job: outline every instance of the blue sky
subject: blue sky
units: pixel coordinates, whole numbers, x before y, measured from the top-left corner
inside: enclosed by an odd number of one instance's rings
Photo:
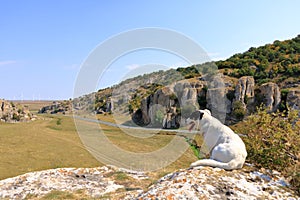
[[[47,0],[43,1],[33,0],[20,1],[14,0],[0,0],[0,69],[1,73],[0,84],[0,98],[11,99],[67,99],[73,96],[74,84],[81,65],[95,47],[112,36],[128,30],[147,27],[154,27],[170,29],[181,33],[191,38],[203,48],[213,60],[224,59],[235,53],[246,51],[250,46],[258,46],[278,40],[291,39],[300,33],[300,14],[299,10],[300,0],[281,0],[223,1],[219,0],[209,1],[160,1],[156,0],[150,1],[126,1],[66,0],[62,1],[54,0]],[[179,57],[157,52],[139,52],[120,59],[110,67],[115,70],[113,76],[108,73],[99,83],[98,87],[101,88],[116,83],[131,70],[150,63],[157,63],[171,67],[186,65]]]

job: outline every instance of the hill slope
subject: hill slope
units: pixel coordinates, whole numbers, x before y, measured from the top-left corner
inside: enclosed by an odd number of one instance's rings
[[[83,96],[74,100],[75,107],[79,110],[97,111],[110,112],[112,108],[120,112],[134,113],[141,108],[143,99],[149,97],[157,92],[161,92],[160,88],[167,87],[172,87],[177,83],[182,81],[182,87],[179,92],[172,89],[170,94],[173,99],[178,99],[179,103],[175,107],[178,109],[180,105],[181,92],[188,87],[191,88],[196,87],[197,91],[196,99],[192,99],[198,107],[212,109],[211,100],[204,89],[226,87],[226,95],[233,105],[233,99],[244,100],[244,97],[237,97],[236,88],[239,82],[238,79],[244,76],[249,76],[254,78],[254,90],[266,83],[271,82],[277,84],[280,94],[279,101],[281,105],[281,111],[287,108],[287,104],[297,107],[298,103],[300,82],[300,35],[299,35],[291,40],[279,41],[274,41],[274,43],[255,48],[253,47],[243,53],[236,54],[223,61],[195,65],[185,68],[181,68],[155,72],[128,79],[110,88],[102,89],[95,93]],[[208,84],[215,81],[215,77],[211,78],[203,75],[209,75],[219,73],[224,74],[220,78],[224,80],[219,81],[213,86]],[[232,118],[231,108],[226,108],[227,115]],[[208,81],[201,89],[199,85],[201,81]],[[289,102],[286,102],[289,95],[290,97]],[[289,90],[294,91],[288,95]],[[262,91],[257,91],[258,96]],[[263,101],[263,97],[260,97],[260,101]],[[148,117],[153,119],[153,115]],[[253,110],[249,109],[246,113]],[[177,115],[182,114],[178,111]],[[242,105],[236,105],[238,108]],[[255,100],[259,100],[259,96]],[[144,113],[148,111],[142,110]]]

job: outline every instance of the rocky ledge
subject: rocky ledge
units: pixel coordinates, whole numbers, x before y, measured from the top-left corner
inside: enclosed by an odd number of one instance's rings
[[[140,182],[149,178],[146,173],[127,170],[118,168],[111,166],[106,166],[95,168],[65,168],[45,170],[46,171],[33,172],[0,181],[0,199],[4,198],[11,199],[23,199],[30,196],[40,197],[54,190],[73,192],[81,190],[87,195],[96,198],[102,198],[104,195],[109,194],[109,199],[292,199],[300,199],[288,189],[288,185],[278,172],[267,170],[254,171],[252,170],[242,170],[226,171],[218,168],[202,167],[195,169],[183,169],[165,176],[144,191],[138,188],[130,191],[126,189],[124,185],[117,183],[116,176],[111,176],[111,174],[120,173],[124,173],[133,181]]]
[[[200,167],[196,169],[181,170],[177,172],[167,175],[161,179],[156,184],[151,186],[149,190],[139,195],[138,198],[143,199],[161,199],[165,198],[170,199],[248,199],[295,199],[299,198],[292,194],[292,192],[286,190],[288,185],[282,177],[280,177],[280,173],[263,170],[265,173],[258,171],[227,171],[218,168]]]

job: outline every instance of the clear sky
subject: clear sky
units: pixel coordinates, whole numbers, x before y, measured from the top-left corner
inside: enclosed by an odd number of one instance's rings
[[[80,66],[94,48],[108,38],[119,33],[132,29],[148,27],[154,27],[170,29],[182,33],[195,41],[215,60],[227,58],[235,53],[247,51],[250,46],[258,46],[278,40],[290,39],[300,34],[300,0],[254,0],[248,1],[234,0],[196,0],[192,1],[156,0],[149,1],[133,0],[120,1],[113,0],[107,1],[85,0],[46,0],[42,1],[34,0],[19,1],[15,0],[0,0],[0,98],[11,99],[67,99],[72,97],[74,85]],[[139,66],[151,63],[159,63],[171,67],[183,65],[182,61],[175,56],[164,55],[157,52],[142,52],[130,55],[122,61],[114,63],[115,71],[113,76],[107,75],[99,84],[99,89],[120,81],[120,77]]]

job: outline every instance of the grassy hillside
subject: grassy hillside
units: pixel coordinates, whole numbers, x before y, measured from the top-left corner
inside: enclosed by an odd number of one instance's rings
[[[272,44],[268,44],[256,48],[252,47],[247,51],[243,53],[238,53],[223,61],[211,62],[189,66],[190,67],[181,67],[164,71],[160,71],[142,75],[128,79],[110,88],[102,89],[96,93],[95,107],[105,107],[105,100],[112,95],[112,91],[126,86],[136,91],[130,92],[133,97],[131,104],[132,109],[136,108],[139,104],[140,99],[146,94],[150,94],[156,91],[152,88],[150,86],[148,92],[146,87],[143,92],[137,91],[143,87],[149,85],[149,80],[156,85],[165,86],[180,80],[193,78],[201,76],[201,74],[206,74],[215,73],[217,70],[225,75],[236,78],[239,78],[243,76],[253,76],[255,80],[256,84],[260,85],[270,81],[277,83],[280,88],[288,88],[295,83],[300,84],[300,35],[290,40],[280,41],[276,40]]]
[[[215,62],[219,69],[223,69],[222,71],[226,74],[230,76],[236,77],[247,76],[254,76],[255,80],[260,84],[272,80],[273,82],[280,83],[289,78],[292,77],[298,81],[300,74],[300,34],[294,38],[289,40],[281,41],[276,40],[272,44],[268,44],[256,48],[252,47],[247,51],[243,53],[239,53],[232,56],[228,59],[224,61]]]

